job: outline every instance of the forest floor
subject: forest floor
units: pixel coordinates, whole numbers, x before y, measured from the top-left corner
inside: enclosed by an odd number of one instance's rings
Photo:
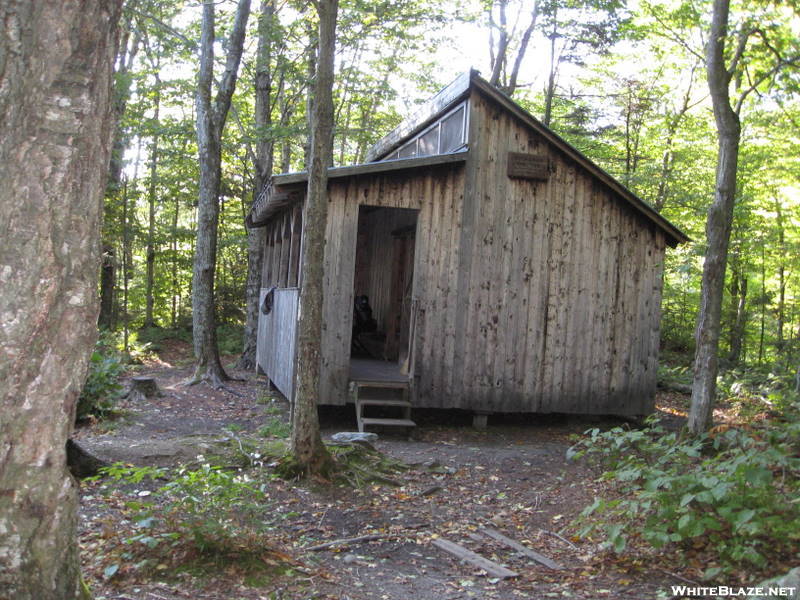
[[[628,599],[671,598],[670,587],[694,580],[702,565],[664,563],[643,555],[616,556],[599,550],[597,544],[574,537],[571,523],[604,486],[590,466],[565,458],[573,436],[593,427],[608,428],[621,421],[557,416],[491,417],[486,431],[471,428],[471,414],[448,411],[415,411],[419,426],[413,439],[382,432],[375,448],[409,467],[392,476],[399,485],[368,484],[358,488],[321,482],[299,483],[273,478],[264,492],[264,520],[272,527],[262,540],[265,564],[274,566],[268,577],[246,577],[236,559],[185,570],[166,559],[146,572],[133,564],[143,556],[132,551],[131,537],[138,533],[127,502],[145,500],[165,481],[125,483],[102,479],[81,484],[80,536],[85,576],[97,600],[248,599],[426,600],[547,598]],[[101,458],[133,465],[171,467],[198,461],[195,455],[211,452],[216,444],[262,436],[286,436],[289,405],[284,401],[269,400],[264,378],[233,372],[244,380],[230,383],[230,392],[203,385],[187,387],[180,384],[190,373],[189,347],[177,342],[166,342],[160,354],[129,374],[155,376],[163,396],[134,404],[122,401],[120,419],[81,426],[75,434],[80,443]],[[517,572],[519,576],[500,580],[459,561],[430,543],[438,537],[460,544]],[[478,533],[488,526],[559,563],[564,569],[554,571]],[[340,431],[355,431],[355,411],[350,407],[322,412],[323,438]],[[663,417],[678,425],[687,401],[677,394],[659,393],[658,404]],[[306,548],[327,542],[369,535],[379,537],[312,551]]]

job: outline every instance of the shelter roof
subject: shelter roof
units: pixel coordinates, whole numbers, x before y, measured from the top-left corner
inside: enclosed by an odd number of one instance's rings
[[[670,246],[689,241],[689,237],[611,175],[503,93],[483,79],[474,69],[462,74],[423,105],[413,114],[369,149],[366,156],[367,162],[358,165],[330,168],[328,172],[329,179],[413,169],[464,162],[468,151],[411,158],[381,160],[469,96],[472,90],[476,90],[511,114],[543,138],[553,147],[582,167],[635,211],[664,232]],[[255,226],[262,225],[274,214],[289,204],[300,199],[304,193],[298,186],[307,182],[307,172],[275,175],[256,200],[248,218],[248,223]]]

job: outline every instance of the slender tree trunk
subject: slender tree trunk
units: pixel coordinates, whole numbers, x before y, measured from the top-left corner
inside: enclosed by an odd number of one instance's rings
[[[296,396],[293,412],[291,444],[293,456],[301,470],[308,474],[326,472],[332,460],[321,440],[317,409],[320,373],[323,294],[323,263],[327,214],[327,169],[332,164],[333,142],[333,110],[332,91],[334,75],[335,34],[338,0],[318,0],[316,5],[319,16],[318,54],[314,86],[314,96],[311,126],[311,151],[307,193],[303,217],[302,263],[303,279],[300,295],[300,318],[298,324]]]
[[[114,294],[116,275],[116,260],[114,246],[108,242],[103,242],[101,252],[100,293],[100,311],[98,319],[98,326],[103,329],[112,329],[113,321]]]
[[[692,68],[686,91],[684,95],[681,107],[675,115],[671,118],[669,122],[663,147],[662,159],[654,208],[660,212],[666,204],[669,191],[669,180],[671,176],[674,159],[674,140],[681,122],[689,110],[690,107],[691,97],[697,65]]]
[[[760,326],[759,339],[758,362],[760,366],[763,361],[766,324],[766,310],[767,304],[766,300],[767,296],[766,287],[766,253],[765,246],[762,244],[761,279],[761,303]]]
[[[111,139],[111,79],[121,1],[86,1],[34,2],[27,0],[5,0],[0,7],[0,228],[0,302],[3,325],[0,329],[0,576],[0,597],[16,600],[70,600],[81,596],[77,538],[77,488],[66,467],[66,443],[74,422],[76,404],[96,332],[98,312],[97,283],[100,264],[101,199],[105,187]]]
[[[545,109],[543,119],[543,125],[550,127],[552,116],[552,108],[555,92],[556,75],[558,64],[556,56],[556,20],[554,14],[554,21],[553,30],[550,37],[550,63],[547,87],[545,91]]]
[[[272,41],[275,13],[274,0],[262,0],[259,21],[259,38],[256,63],[255,90],[255,123],[257,132],[256,153],[253,199],[257,197],[273,172],[274,138],[272,133],[266,134],[272,122],[272,78],[271,67]],[[237,365],[242,370],[253,371],[256,366],[256,357],[261,281],[263,261],[265,231],[263,227],[248,227],[248,267],[246,287],[246,319],[245,323],[243,351]]]
[[[123,261],[122,268],[123,290],[122,310],[123,328],[123,348],[126,353],[129,348],[129,323],[128,302],[129,282],[131,277],[130,272],[131,258],[129,228],[129,210],[128,187],[126,179],[123,183],[122,197],[123,207],[123,217],[122,221],[123,233]]]
[[[155,76],[154,122],[155,128],[153,134],[150,157],[150,168],[148,194],[148,234],[146,248],[146,284],[145,289],[146,305],[144,328],[155,327],[153,312],[154,308],[154,294],[155,260],[156,253],[155,248],[155,210],[157,195],[157,173],[159,154],[159,116],[161,91],[160,93],[161,82],[157,72]]]
[[[736,191],[736,182],[740,135],[740,125],[738,115],[730,106],[729,87],[731,76],[726,67],[724,53],[727,34],[729,11],[729,0],[714,0],[711,28],[707,49],[707,75],[718,135],[718,153],[714,199],[709,209],[706,226],[707,248],[702,278],[701,303],[696,332],[696,347],[691,405],[688,423],[689,430],[694,434],[702,433],[710,426],[716,395],[716,379],[718,371],[718,351],[721,323],[721,313],[726,265]]]
[[[238,68],[242,53],[246,27],[251,0],[239,0],[229,41],[225,70],[220,81],[216,99],[212,101],[215,31],[215,12],[213,0],[204,0],[201,36],[201,55],[196,98],[196,123],[200,168],[199,195],[197,213],[197,230],[193,270],[192,304],[193,338],[196,365],[192,383],[206,380],[217,386],[229,378],[222,367],[217,343],[214,289],[217,249],[221,171],[221,138],[236,83]]]
[[[775,200],[776,220],[776,225],[778,229],[779,243],[778,247],[779,255],[778,277],[779,293],[777,312],[777,332],[776,348],[779,360],[785,349],[784,330],[785,321],[786,291],[786,270],[785,261],[786,257],[785,246],[785,233],[784,218],[780,201],[776,196]]]
[[[119,197],[122,179],[123,158],[128,142],[121,120],[126,108],[130,93],[127,75],[139,50],[141,39],[138,33],[131,39],[130,22],[123,27],[119,42],[119,52],[116,58],[115,81],[112,106],[113,133],[111,156],[109,162],[109,171],[106,194],[113,201],[104,203],[104,209],[115,204]],[[104,236],[102,242],[102,254],[100,296],[100,312],[97,325],[102,328],[113,329],[115,317],[115,304],[116,260],[113,236],[104,229]],[[104,214],[104,221],[109,218]]]
[[[742,352],[746,321],[746,303],[748,284],[747,278],[740,268],[734,269],[732,275],[731,290],[731,319],[730,342],[729,361],[734,365],[738,365],[742,358]]]
[[[174,209],[171,232],[171,252],[172,256],[171,267],[171,328],[177,329],[177,304],[179,292],[178,269],[178,242],[177,237],[180,206],[180,196],[176,193],[174,203]]]

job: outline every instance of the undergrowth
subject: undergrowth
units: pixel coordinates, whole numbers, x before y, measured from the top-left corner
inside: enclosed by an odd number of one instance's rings
[[[132,467],[118,463],[102,469],[101,475],[86,481],[95,482],[106,477],[105,494],[111,494],[115,490],[124,490],[123,510],[125,518],[131,525],[127,531],[118,529],[104,541],[103,577],[107,579],[124,577],[143,578],[156,574],[187,572],[194,575],[223,570],[227,573],[235,571],[246,581],[259,585],[273,573],[284,574],[293,567],[293,559],[277,547],[275,530],[282,519],[298,516],[276,500],[271,489],[281,465],[287,458],[285,443],[279,440],[260,440],[256,438],[232,437],[227,451],[221,456],[198,457],[199,462],[173,470],[151,467]],[[333,445],[329,448],[335,460],[334,468],[329,474],[333,482],[358,487],[372,484],[401,485],[391,477],[409,468],[371,448],[359,445]],[[221,458],[225,464],[215,464]]]
[[[78,399],[76,414],[76,420],[82,420],[90,417],[101,418],[112,412],[122,390],[119,379],[124,369],[122,358],[114,348],[112,343],[107,335],[101,335],[97,342],[89,360],[89,367],[85,382]]]
[[[169,481],[152,491],[136,491],[133,498],[124,503],[125,516],[133,525],[133,529],[123,534],[108,560],[103,573],[105,578],[125,576],[143,576],[164,571],[200,574],[222,569],[236,571],[252,584],[262,584],[264,578],[287,562],[290,557],[275,548],[270,535],[280,514],[268,492],[271,476],[259,468],[255,476],[239,469],[227,469],[204,462],[197,468],[182,467],[172,472],[151,467],[135,468],[117,464],[103,470],[103,474],[127,486],[164,479]]]
[[[617,428],[604,432],[592,428],[570,451],[571,457],[590,457],[606,468],[601,478],[612,484],[613,494],[611,498],[599,498],[584,510],[577,524],[581,536],[602,539],[605,547],[621,553],[628,546],[643,543],[657,549],[672,545],[705,553],[706,559],[705,579],[747,571],[758,572],[778,567],[800,551],[800,437],[800,404],[795,396],[780,418],[741,428],[721,428],[696,438],[685,438],[679,433],[667,431],[653,419],[641,430]]]

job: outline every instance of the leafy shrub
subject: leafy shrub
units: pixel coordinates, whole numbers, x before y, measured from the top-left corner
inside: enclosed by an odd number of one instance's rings
[[[135,525],[134,534],[125,536],[124,543],[129,549],[119,555],[120,564],[131,564],[136,561],[137,568],[169,563],[186,565],[198,561],[222,562],[247,560],[252,556],[258,564],[256,569],[264,570],[263,556],[270,552],[263,536],[273,527],[272,520],[264,516],[276,513],[271,508],[272,502],[266,493],[268,476],[260,472],[261,479],[253,480],[240,470],[231,471],[205,463],[194,469],[183,467],[171,474],[167,470],[148,467],[134,469],[118,463],[103,470],[103,474],[128,485],[139,484],[144,481],[173,477],[170,481],[152,492],[135,490],[139,498],[126,503],[129,518]]]
[[[605,432],[594,429],[569,451],[573,457],[588,455],[597,458],[609,469],[602,476],[614,483],[618,495],[612,499],[599,498],[582,512],[579,535],[604,534],[606,546],[620,553],[631,539],[638,537],[657,549],[672,543],[702,547],[716,555],[716,566],[706,571],[707,578],[749,567],[764,568],[775,558],[800,550],[800,504],[797,500],[800,489],[800,421],[796,416],[783,422],[771,422],[768,427],[749,431],[732,429],[688,440],[665,430],[652,420],[644,430],[625,430],[619,427]]]
[[[235,325],[224,324],[218,327],[217,332],[219,350],[221,355],[241,354],[243,347],[243,327]]]
[[[102,338],[97,344],[90,358],[88,375],[78,400],[76,419],[80,420],[91,416],[102,417],[110,412],[119,396],[122,387],[118,380],[124,368],[119,356],[112,350],[106,347]]]

